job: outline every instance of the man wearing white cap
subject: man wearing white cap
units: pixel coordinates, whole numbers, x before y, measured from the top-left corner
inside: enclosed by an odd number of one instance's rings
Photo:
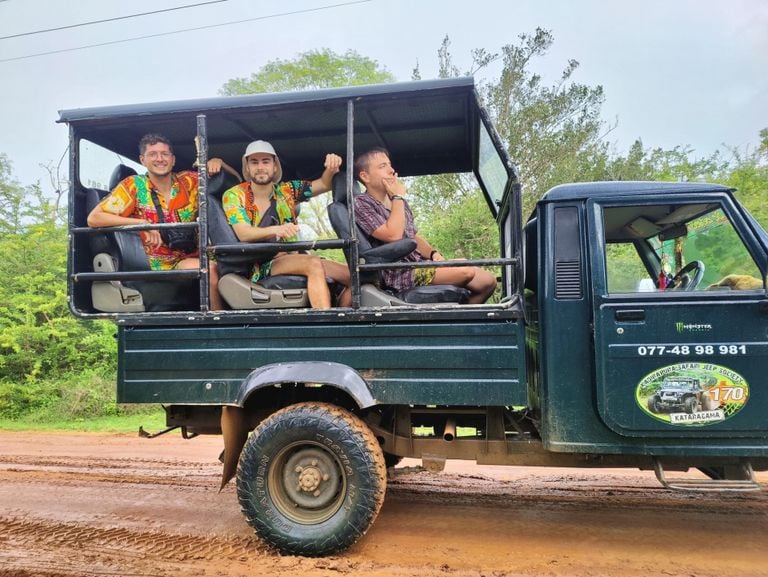
[[[275,239],[286,241],[297,240],[299,229],[297,222],[295,206],[331,189],[332,179],[341,167],[342,158],[335,154],[326,154],[324,170],[320,178],[313,181],[298,180],[282,181],[282,169],[279,158],[271,144],[261,139],[249,144],[242,158],[244,182],[227,190],[222,197],[222,204],[228,220],[239,240],[243,242],[269,242]],[[309,254],[289,253],[280,253],[268,261],[254,263],[252,278],[253,283],[268,275],[288,274],[306,276],[309,301],[313,308],[331,308],[331,298],[326,277],[345,285],[345,289],[339,298],[338,306],[350,306],[351,302],[349,270],[345,265]]]

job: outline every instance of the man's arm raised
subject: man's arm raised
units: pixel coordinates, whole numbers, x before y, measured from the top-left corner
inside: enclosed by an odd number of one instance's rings
[[[339,172],[342,162],[342,158],[338,155],[331,153],[326,155],[323,173],[320,178],[311,182],[312,194],[314,196],[322,194],[331,190],[333,176]]]

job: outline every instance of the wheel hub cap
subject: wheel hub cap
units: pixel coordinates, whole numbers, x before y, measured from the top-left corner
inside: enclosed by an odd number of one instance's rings
[[[286,494],[297,507],[316,510],[327,506],[337,498],[341,480],[333,457],[326,452],[315,448],[303,448],[292,455],[288,458],[283,469],[283,487]]]

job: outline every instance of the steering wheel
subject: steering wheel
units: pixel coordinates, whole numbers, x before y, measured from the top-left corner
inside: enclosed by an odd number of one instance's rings
[[[675,274],[666,287],[673,290],[692,291],[701,283],[705,270],[705,266],[703,262],[698,259],[687,264]]]

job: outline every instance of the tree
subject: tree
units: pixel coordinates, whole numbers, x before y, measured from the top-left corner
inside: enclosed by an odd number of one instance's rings
[[[478,82],[478,92],[512,160],[519,166],[524,194],[524,215],[529,213],[536,201],[552,186],[565,182],[595,179],[607,162],[609,148],[603,138],[611,130],[602,120],[600,114],[604,98],[602,87],[591,87],[574,82],[572,78],[579,65],[577,61],[569,60],[558,80],[553,85],[546,85],[541,76],[532,71],[534,61],[546,54],[553,42],[553,35],[548,31],[538,28],[533,35],[521,34],[517,43],[503,46],[499,54],[478,48],[471,52],[472,62],[470,68],[462,73],[454,64],[450,51],[450,40],[446,36],[438,52],[439,77],[473,75],[498,60],[503,64],[499,78]],[[418,210],[424,234],[430,238],[445,237],[444,244],[440,244],[441,251],[453,257],[482,257],[495,256],[498,236],[497,228],[480,198],[479,188],[471,177],[466,175],[418,178],[411,186],[411,193],[418,202]],[[474,242],[467,242],[467,231],[455,235],[445,231],[462,230],[467,226],[472,229]],[[413,73],[417,78],[421,74],[418,68]],[[469,221],[469,215],[480,220]]]
[[[111,371],[114,367],[114,326],[108,322],[80,322],[71,315],[67,304],[66,283],[67,230],[57,217],[54,207],[43,195],[39,186],[21,187],[12,177],[10,165],[5,155],[0,154],[0,399],[13,399],[13,402],[0,402],[0,414],[18,414],[20,407],[34,408],[35,402],[49,402],[49,398],[40,398],[35,384],[42,380],[57,382],[69,375],[82,373],[86,367]]]
[[[23,209],[23,203],[26,192],[22,186],[12,177],[12,167],[10,162],[4,153],[0,153],[0,238],[8,234],[13,234],[20,231],[24,218],[30,216]]]
[[[537,28],[533,35],[521,34],[518,43],[504,46],[501,51],[503,68],[497,81],[488,83],[481,92],[486,106],[502,139],[506,143],[510,158],[519,165],[525,197],[526,213],[549,188],[560,183],[591,179],[595,167],[599,167],[607,154],[607,144],[604,137],[611,130],[600,117],[604,94],[601,86],[592,87],[574,82],[573,77],[580,64],[575,60],[569,60],[557,81],[551,85],[545,84],[542,77],[532,70],[534,60],[545,56],[555,40],[550,31]]]
[[[294,60],[277,59],[268,62],[248,78],[238,78],[227,81],[219,92],[224,95],[236,95],[271,92],[306,90],[392,82],[396,80],[394,76],[374,60],[360,55],[353,50],[349,50],[342,55],[337,54],[328,48],[300,53]],[[334,234],[327,217],[327,206],[330,201],[330,195],[322,195],[313,199],[302,207],[301,221],[303,229],[309,229],[307,236],[320,239],[335,238]]]
[[[761,142],[756,149],[746,148],[742,151],[735,147],[730,149],[732,160],[729,165],[728,176],[720,181],[737,189],[740,200],[752,213],[762,226],[768,229],[768,205],[765,201],[766,193],[768,193],[768,128],[763,128],[759,134]]]
[[[223,95],[235,95],[317,89],[391,82],[395,81],[395,77],[375,60],[360,55],[355,51],[349,50],[342,55],[337,54],[328,48],[300,53],[294,60],[277,59],[268,62],[247,78],[237,78],[227,81],[219,92]]]

